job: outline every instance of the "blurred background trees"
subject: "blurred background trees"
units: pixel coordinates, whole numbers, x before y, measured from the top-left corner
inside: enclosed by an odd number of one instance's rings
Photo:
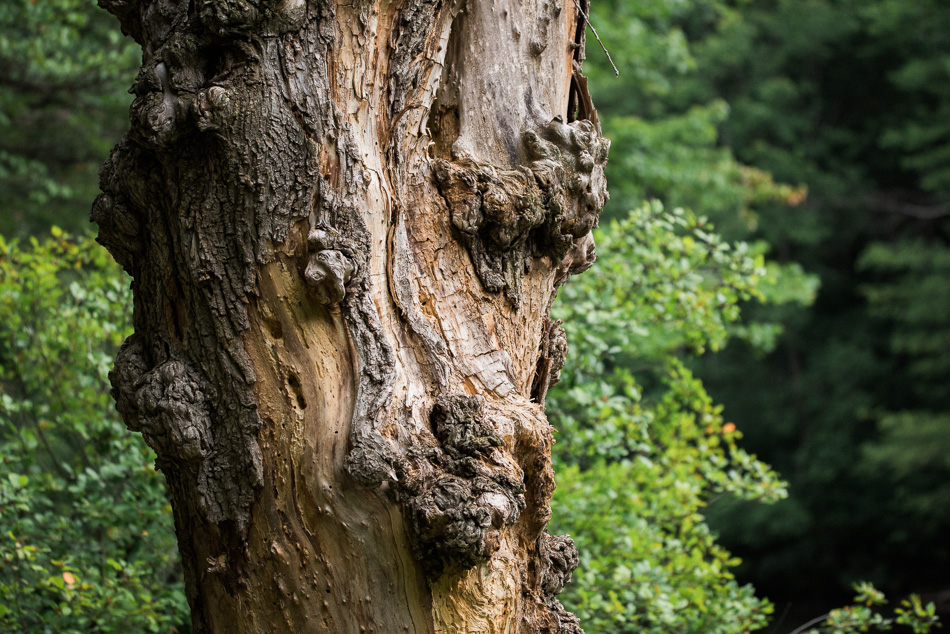
[[[583,561],[563,599],[591,632],[745,632],[776,622],[781,633],[849,598],[851,583],[867,579],[894,596],[917,592],[947,601],[950,527],[950,235],[950,8],[936,0],[598,0],[590,17],[621,71],[618,80],[590,38],[587,67],[606,136],[614,139],[608,174],[612,196],[598,235],[599,263],[563,289],[557,315],[564,320],[572,349],[561,382],[550,395],[547,408],[558,433],[555,529],[574,534]],[[188,627],[162,482],[142,441],[124,431],[109,400],[106,373],[128,326],[127,278],[84,233],[99,166],[125,127],[136,54],[93,0],[8,0],[0,5],[0,235],[0,528],[0,628],[16,631],[181,631]]]
[[[807,2],[756,2],[742,8],[738,18],[685,25],[697,45],[698,78],[684,86],[684,99],[726,98],[733,110],[720,131],[739,159],[771,172],[777,180],[808,184],[808,200],[794,211],[772,204],[762,205],[752,238],[765,238],[779,260],[796,261],[821,279],[821,290],[811,310],[772,317],[786,325],[782,341],[751,376],[738,368],[754,359],[750,350],[740,345],[704,363],[701,373],[735,418],[747,422],[748,444],[789,479],[795,495],[786,503],[751,513],[742,505],[722,509],[715,521],[725,541],[745,553],[749,573],[762,591],[807,597],[832,592],[848,580],[869,579],[895,592],[947,590],[950,473],[948,413],[950,285],[946,270],[950,182],[948,178],[948,93],[950,12],[942,2],[859,2],[811,0]]]
[[[126,42],[113,19],[89,0],[10,0],[0,4],[0,254],[0,630],[7,632],[107,632],[188,631],[188,619],[170,509],[161,475],[153,469],[154,456],[139,435],[127,432],[112,404],[107,376],[121,341],[132,331],[129,280],[110,256],[89,237],[88,209],[98,189],[97,170],[127,125],[128,89],[137,65],[135,47]]]
[[[120,33],[115,19],[95,6],[94,0],[6,0],[0,4],[0,189],[3,193],[0,234],[10,237],[47,233],[52,224],[71,232],[87,227],[90,202],[98,193],[98,169],[127,126],[127,111],[131,98],[127,93],[137,69],[138,48]]]
[[[778,603],[844,600],[849,583],[865,578],[894,593],[925,592],[947,601],[950,521],[949,354],[950,282],[947,269],[950,206],[948,93],[950,8],[943,3],[890,0],[682,1],[596,2],[592,19],[620,64],[622,80],[611,80],[609,67],[589,52],[600,71],[592,81],[606,127],[617,148],[610,165],[612,191],[621,201],[608,212],[619,215],[638,198],[653,197],[706,214],[727,239],[747,241],[766,251],[777,284],[762,288],[768,302],[743,303],[744,320],[727,348],[688,363],[745,436],[741,445],[770,464],[789,482],[790,498],[768,507],[723,497],[705,511],[721,543],[744,559],[738,575]]]

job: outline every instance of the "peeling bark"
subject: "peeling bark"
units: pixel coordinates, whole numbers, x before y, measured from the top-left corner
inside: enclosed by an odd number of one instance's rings
[[[584,26],[575,5],[551,0],[405,0],[389,3],[300,0],[100,0],[144,50],[128,132],[101,170],[101,193],[92,208],[100,240],[133,277],[135,334],[124,344],[111,377],[117,406],[131,429],[142,432],[168,479],[195,632],[580,632],[577,622],[555,599],[578,562],[570,537],[549,537],[552,430],[542,411],[547,389],[556,382],[567,348],[562,328],[547,317],[559,283],[593,264],[592,228],[607,197],[603,175],[609,143],[601,137],[582,73]]]

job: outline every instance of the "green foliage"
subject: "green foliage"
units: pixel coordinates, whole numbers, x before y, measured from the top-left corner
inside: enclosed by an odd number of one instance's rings
[[[948,508],[946,355],[947,273],[939,264],[948,239],[942,186],[945,115],[946,26],[950,13],[937,2],[819,0],[739,2],[653,0],[607,1],[592,4],[592,19],[620,67],[622,80],[616,80],[591,45],[592,84],[606,135],[615,140],[608,172],[614,203],[604,213],[610,218],[650,197],[702,211],[729,237],[750,240],[749,254],[771,256],[756,285],[760,302],[742,301],[743,320],[730,322],[716,334],[706,347],[717,354],[688,360],[746,434],[745,443],[793,479],[794,497],[767,506],[727,496],[701,511],[747,559],[744,568],[772,594],[829,597],[856,578],[870,577],[894,592],[936,583],[947,557]],[[688,350],[660,327],[647,331],[653,305],[639,306],[636,318],[622,319],[601,288],[595,300],[579,309],[574,319],[597,321],[572,337],[572,365],[581,356],[615,354],[608,364],[580,363],[588,389],[565,386],[576,403],[560,414],[560,455],[576,456],[578,479],[589,469],[621,469],[655,448],[641,438],[653,424],[656,394],[669,387],[649,353],[620,355],[624,341],[656,337],[657,350],[669,344]],[[925,238],[890,255],[880,251],[909,233]],[[621,333],[621,344],[600,345],[609,319]],[[609,273],[620,280],[644,254],[640,251]],[[605,472],[591,477],[590,486],[616,479]],[[626,535],[619,519],[604,534]],[[918,267],[896,264],[920,254]],[[638,610],[613,606],[612,616]]]
[[[744,235],[758,227],[759,209],[768,205],[802,205],[806,187],[779,184],[765,171],[739,163],[718,135],[731,110],[722,99],[683,100],[681,85],[695,75],[698,64],[686,31],[696,22],[732,23],[740,20],[736,7],[717,1],[642,0],[592,3],[592,19],[619,64],[623,81],[616,81],[590,45],[591,80],[606,135],[614,140],[608,175],[613,199],[603,217],[616,218],[636,206],[633,216],[598,232],[598,265],[563,289],[555,310],[565,320],[572,349],[565,380],[550,394],[548,411],[560,432],[555,450],[559,487],[555,494],[555,525],[576,538],[582,561],[576,579],[562,598],[591,632],[742,632],[763,627],[772,606],[754,596],[752,588],[736,582],[730,570],[739,561],[717,544],[704,519],[708,503],[726,494],[746,500],[775,501],[786,494],[773,472],[735,444],[741,436],[679,359],[722,349],[730,338],[743,340],[761,356],[774,348],[785,327],[770,314],[740,321],[740,306],[752,303],[807,305],[814,300],[818,280],[795,263],[766,261],[767,243],[729,245],[718,236],[708,221],[676,207],[690,207],[713,216],[729,236]],[[662,198],[670,212],[657,203],[641,206],[645,198]]]
[[[554,311],[564,322],[573,351],[564,379],[549,395],[547,410],[559,432],[555,451],[558,479],[552,530],[573,534],[581,557],[581,567],[561,598],[570,609],[575,610],[589,632],[690,632],[714,634],[749,631],[766,625],[771,604],[755,597],[751,587],[737,584],[729,570],[739,562],[717,544],[702,515],[709,500],[728,493],[750,500],[774,501],[785,496],[784,485],[769,468],[736,445],[741,435],[713,403],[700,382],[682,364],[678,355],[723,346],[739,316],[738,302],[758,296],[765,272],[762,258],[745,245],[724,243],[705,220],[683,210],[666,211],[658,202],[642,205],[626,219],[598,232],[599,265],[564,288]]]
[[[920,0],[912,3],[895,0],[878,0],[861,7],[860,14],[864,21],[866,31],[874,40],[899,51],[898,63],[887,66],[887,80],[902,96],[901,111],[898,116],[889,116],[880,138],[880,147],[885,151],[898,153],[902,169],[918,175],[920,189],[946,197],[950,192],[950,88],[946,79],[950,66],[950,50],[944,37],[950,26],[950,12],[940,0]]]
[[[950,251],[948,85],[950,6],[937,0],[770,0],[744,1],[606,0],[592,5],[592,19],[621,70],[621,80],[613,79],[596,48],[589,46],[593,88],[606,134],[615,140],[608,175],[617,204],[608,216],[646,196],[702,211],[726,236],[756,244],[754,251],[775,258],[765,265],[775,284],[761,287],[765,302],[744,304],[744,321],[730,325],[733,344],[689,363],[746,434],[746,445],[789,477],[794,497],[767,507],[724,499],[708,512],[726,544],[746,559],[740,573],[773,596],[828,597],[858,578],[870,578],[892,593],[944,587],[950,550],[944,537],[950,529],[950,469],[947,464],[950,397],[946,388],[950,271],[942,264]]]
[[[0,5],[0,189],[5,192],[4,213],[0,215],[0,234],[23,236],[46,229],[54,223],[75,231],[85,223],[89,206],[96,193],[97,170],[126,125],[126,111],[130,98],[125,92],[135,74],[138,56],[134,45],[120,34],[114,19],[95,7],[95,0],[4,0]]]
[[[916,634],[929,634],[933,629],[941,627],[933,603],[929,603],[925,606],[917,595],[912,595],[907,599],[901,601],[900,606],[894,609],[894,618],[886,617],[878,610],[887,604],[885,596],[870,583],[860,582],[853,585],[856,594],[853,605],[832,610],[828,613],[795,630],[792,634],[850,634],[858,632],[881,631],[891,631],[894,625],[905,626]],[[818,627],[806,629],[817,623]]]
[[[108,372],[121,341],[130,333],[128,279],[103,249],[88,238],[72,239],[55,227],[51,237],[23,248],[0,237],[0,405],[0,623],[4,631],[43,632],[113,632],[184,631],[188,618],[163,478],[152,467],[154,456],[139,436],[129,434],[116,415],[108,393]]]
[[[659,197],[670,207],[684,207],[717,214],[718,227],[730,235],[747,230],[756,223],[755,206],[770,201],[783,201],[798,205],[805,197],[805,188],[775,183],[769,173],[737,162],[730,147],[719,142],[719,128],[729,115],[730,105],[714,96],[707,99],[680,103],[678,86],[699,67],[683,24],[698,14],[725,20],[735,11],[720,0],[685,2],[678,0],[605,0],[591,4],[591,18],[619,65],[620,79],[615,78],[590,35],[588,49],[591,84],[606,135],[612,139],[614,150],[607,170],[612,200],[603,214],[605,218],[619,218],[646,199]]]
[[[933,524],[935,520],[950,524],[946,509],[950,508],[950,407],[946,392],[946,378],[950,373],[947,351],[950,347],[950,299],[950,247],[931,240],[906,239],[893,243],[873,242],[866,247],[856,263],[859,270],[873,272],[873,279],[862,286],[869,317],[885,328],[888,336],[881,347],[896,361],[905,380],[899,393],[869,409],[866,415],[875,422],[877,434],[862,446],[862,467],[867,473],[888,472],[895,486],[900,487],[901,495],[894,503],[902,516]]]
[[[950,360],[946,353],[950,346],[950,294],[947,290],[947,283],[950,278],[950,248],[939,243],[918,239],[904,240],[893,243],[873,242],[866,247],[857,261],[858,270],[875,272],[873,279],[862,286],[861,290],[867,301],[869,317],[888,323],[889,336],[886,343],[891,352],[904,358],[906,362],[904,370],[914,382],[913,403],[937,405],[945,401],[932,391],[934,384],[950,374]]]

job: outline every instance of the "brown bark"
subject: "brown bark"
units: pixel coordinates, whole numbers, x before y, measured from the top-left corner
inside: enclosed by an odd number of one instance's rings
[[[93,214],[104,243],[133,276],[135,330],[117,357],[112,390],[127,423],[154,447],[170,487],[195,632],[577,632],[580,627],[555,599],[578,561],[570,537],[549,537],[552,430],[543,413],[543,398],[563,363],[566,346],[560,324],[547,319],[558,284],[594,261],[590,232],[606,199],[602,172],[608,145],[601,137],[580,70],[584,31],[576,5],[559,0],[414,0],[344,3],[308,0],[99,0],[144,48],[130,131],[105,165]]]

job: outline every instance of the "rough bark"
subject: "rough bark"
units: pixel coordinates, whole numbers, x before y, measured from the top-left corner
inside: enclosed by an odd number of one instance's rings
[[[556,0],[356,0],[99,0],[144,49],[128,133],[104,166],[92,216],[100,228],[99,239],[133,277],[135,334],[122,346],[112,377],[115,400],[130,428],[144,433],[169,483],[195,632],[579,632],[576,620],[555,599],[578,562],[570,537],[549,535],[552,430],[543,413],[544,396],[564,363],[564,330],[547,318],[558,284],[593,263],[591,232],[606,198],[603,169],[607,153],[581,72],[584,30],[577,4]]]

